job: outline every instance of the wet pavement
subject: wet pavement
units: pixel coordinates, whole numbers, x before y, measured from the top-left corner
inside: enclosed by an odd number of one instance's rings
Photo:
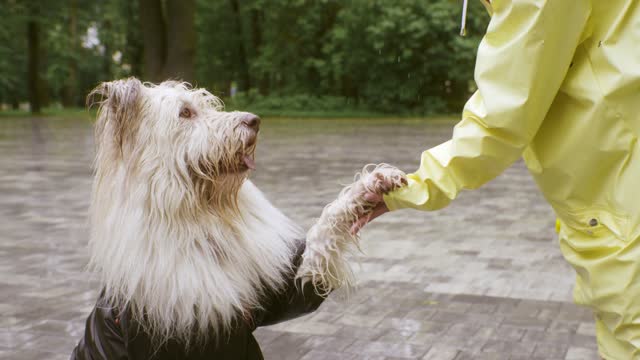
[[[465,193],[447,209],[432,213],[401,211],[381,217],[363,231],[363,253],[353,259],[360,288],[345,301],[336,293],[315,313],[297,320],[258,330],[256,334],[268,359],[597,359],[591,312],[570,303],[574,273],[562,258],[555,239],[553,214],[540,195],[521,162],[516,164],[494,181],[479,190]],[[0,117],[0,359],[66,359],[84,330],[84,322],[95,301],[98,290],[94,275],[84,271],[88,258],[86,217],[91,183],[93,147],[91,122],[83,119],[28,118],[12,119]],[[307,228],[355,172],[368,163],[388,162],[410,172],[417,167],[421,151],[449,138],[452,123],[418,120],[299,120],[265,119],[258,151],[258,169],[252,178],[268,197],[287,214]]]

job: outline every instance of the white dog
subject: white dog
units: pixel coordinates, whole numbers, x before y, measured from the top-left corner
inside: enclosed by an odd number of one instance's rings
[[[403,184],[404,174],[390,167],[379,168],[361,177],[327,208],[306,239],[301,229],[272,205],[247,178],[253,164],[260,119],[251,113],[223,112],[221,101],[203,89],[191,89],[183,83],[165,82],[156,86],[132,78],[100,84],[90,95],[91,99],[99,98],[100,105],[96,125],[96,171],[90,212],[91,226],[90,248],[92,268],[100,274],[103,289],[95,309],[88,318],[85,335],[74,351],[71,359],[181,358],[252,359],[261,357],[259,348],[251,333],[256,327],[292,318],[314,310],[319,306],[325,293],[350,281],[350,272],[343,254],[358,240],[349,232],[350,225],[374,206],[363,199],[366,192],[381,194]],[[311,281],[296,282],[296,276]],[[321,290],[319,295],[310,284]]]

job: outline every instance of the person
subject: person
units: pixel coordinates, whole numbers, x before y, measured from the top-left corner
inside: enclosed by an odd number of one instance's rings
[[[359,219],[355,230],[385,212],[407,208],[430,210],[442,209],[464,189],[474,189],[494,178],[521,157],[558,217],[561,252],[577,273],[574,297],[576,303],[589,306],[594,310],[599,353],[606,360],[640,359],[640,190],[640,151],[637,140],[640,133],[640,1],[613,0],[605,1],[586,0],[564,1],[527,0],[482,0],[492,17],[478,49],[475,76],[478,89],[468,101],[449,141],[423,152],[419,169],[407,176],[409,184],[384,196],[370,215]]]

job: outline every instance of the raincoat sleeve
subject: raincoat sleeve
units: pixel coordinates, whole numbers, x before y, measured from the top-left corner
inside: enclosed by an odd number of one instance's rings
[[[463,189],[474,189],[497,176],[519,158],[536,133],[552,103],[570,66],[575,50],[581,40],[591,9],[589,0],[562,1],[540,0],[492,0],[493,15],[486,33],[479,46],[475,71],[475,78],[478,89],[465,105],[461,121],[455,126],[452,139],[422,153],[421,164],[416,172],[408,175],[408,185],[386,195],[384,199],[389,209],[412,208],[423,210],[433,210],[445,207]]]

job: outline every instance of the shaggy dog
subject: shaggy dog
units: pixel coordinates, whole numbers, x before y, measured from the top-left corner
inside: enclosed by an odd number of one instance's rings
[[[241,112],[223,112],[220,100],[203,89],[192,89],[184,83],[166,82],[156,86],[132,78],[100,84],[88,97],[99,104],[95,133],[97,146],[96,169],[90,212],[90,267],[100,275],[102,291],[95,308],[88,318],[85,333],[72,355],[72,359],[261,359],[260,349],[251,333],[256,327],[290,319],[315,310],[331,290],[351,282],[351,273],[344,257],[348,250],[357,246],[357,238],[348,231],[354,221],[368,212],[374,204],[365,200],[367,194],[381,194],[404,183],[404,174],[391,167],[379,167],[364,173],[330,205],[305,237],[301,229],[272,205],[247,177],[253,167],[260,119],[253,114]]]

